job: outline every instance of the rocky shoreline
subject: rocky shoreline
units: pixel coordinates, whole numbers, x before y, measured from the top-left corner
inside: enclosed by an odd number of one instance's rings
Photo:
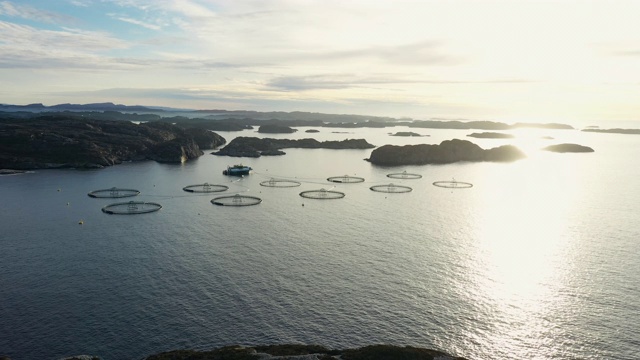
[[[204,154],[201,149],[216,148],[227,141],[216,133],[202,129],[185,129],[168,123],[154,122],[137,124],[125,121],[90,120],[74,116],[44,115],[39,117],[24,119],[5,118],[0,120],[0,168],[18,170],[61,168],[79,168],[83,169],[100,168],[128,161],[154,160],[160,162],[182,162],[194,159]]]

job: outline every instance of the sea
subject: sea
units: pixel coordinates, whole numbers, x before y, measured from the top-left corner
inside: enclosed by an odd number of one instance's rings
[[[341,349],[376,344],[408,345],[435,349],[470,359],[640,359],[640,135],[590,133],[577,130],[512,129],[513,139],[478,139],[467,137],[473,130],[386,128],[319,128],[319,133],[306,133],[303,126],[294,134],[261,134],[254,130],[219,133],[229,141],[237,136],[327,140],[364,139],[375,145],[436,144],[449,139],[467,139],[486,149],[513,143],[528,155],[525,159],[507,163],[491,162],[392,167],[378,167],[366,161],[372,150],[285,149],[286,155],[256,158],[215,157],[210,149],[199,159],[180,164],[135,161],[97,170],[55,169],[0,177],[0,353],[14,360],[57,359],[86,353],[106,360],[135,359],[174,349],[209,349],[226,345],[315,344]],[[130,201],[155,202],[163,208],[147,214],[109,215],[100,210],[113,203]],[[115,187],[139,190],[134,199],[89,198],[89,192]],[[211,199],[237,195],[261,198],[262,202],[252,206],[216,206]],[[556,153],[540,150],[547,145],[573,143],[593,147],[594,153]],[[183,187],[208,183],[229,188],[221,193],[188,193]],[[241,163],[254,169],[249,176],[231,177],[221,174],[227,166]],[[322,190],[344,193],[340,199],[301,198],[300,192]],[[370,187],[391,184],[411,188],[410,193],[373,192]],[[271,179],[287,181],[297,187],[264,187]],[[328,177],[363,178],[355,183],[329,182]],[[386,175],[406,172],[421,178],[397,180]],[[391,137],[397,131],[415,131],[424,137]]]

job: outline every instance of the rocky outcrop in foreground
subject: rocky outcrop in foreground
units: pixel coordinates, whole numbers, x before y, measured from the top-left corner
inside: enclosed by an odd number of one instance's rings
[[[30,169],[63,168],[99,168],[116,164],[126,161],[134,161],[151,159],[161,162],[180,162],[197,158],[203,154],[201,148],[213,148],[225,143],[224,139],[217,134],[201,129],[183,129],[174,125],[158,122],[137,124],[123,121],[103,121],[61,116],[44,116],[28,119],[0,119],[0,168],[25,170]]]
[[[340,141],[328,141],[320,142],[311,138],[295,140],[285,139],[260,138],[250,137],[237,137],[222,149],[211,154],[216,155],[238,157],[257,157],[271,155],[282,155],[286,154],[280,149],[289,148],[299,148],[314,149],[318,148],[331,149],[367,149],[376,147],[363,139],[348,139]]]
[[[525,157],[524,153],[513,145],[506,145],[486,150],[471,142],[464,140],[454,139],[444,141],[438,145],[430,145],[426,144],[397,146],[391,145],[386,145],[372,151],[369,161],[373,164],[387,166],[413,165],[436,164],[445,164],[465,161],[470,162],[475,162],[490,161],[503,162],[514,161]]]
[[[586,146],[575,144],[571,144],[568,143],[564,144],[553,145],[543,148],[543,150],[554,152],[563,153],[577,153],[594,152],[594,149]]]
[[[464,358],[452,356],[439,351],[414,347],[405,347],[386,345],[373,345],[355,349],[333,350],[317,345],[273,345],[249,347],[230,346],[208,351],[176,350],[149,356],[144,360],[212,360],[216,359],[233,360],[273,360],[277,359],[316,360],[389,360],[393,359],[414,360],[465,360]]]

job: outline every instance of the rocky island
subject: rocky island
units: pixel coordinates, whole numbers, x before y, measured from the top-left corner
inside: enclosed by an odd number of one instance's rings
[[[61,168],[99,168],[121,163],[125,161],[154,160],[161,162],[182,162],[202,156],[202,148],[207,149],[218,147],[226,142],[221,136],[203,129],[185,129],[164,122],[153,122],[137,124],[125,121],[90,120],[71,115],[43,115],[37,117],[22,119],[4,118],[0,120],[0,168],[23,170],[32,169]]]
[[[501,133],[493,132],[484,132],[480,133],[473,133],[466,136],[471,137],[478,138],[495,139],[501,139],[514,138],[514,136],[510,134]]]
[[[231,141],[228,145],[216,152],[211,153],[215,155],[238,157],[257,157],[271,155],[282,155],[286,154],[280,149],[289,148],[296,148],[315,149],[319,148],[328,149],[368,149],[376,147],[363,139],[348,139],[340,141],[328,141],[320,142],[314,139],[309,138],[296,140],[283,139],[245,137],[237,137]]]
[[[373,150],[368,161],[376,165],[389,166],[436,164],[446,164],[465,161],[470,162],[477,162],[488,161],[503,162],[514,161],[525,157],[524,153],[513,145],[507,145],[485,150],[473,143],[465,140],[454,139],[452,140],[446,140],[437,145],[431,145],[427,144],[398,146],[392,145],[386,145]]]
[[[609,129],[587,128],[589,129],[584,129],[581,131],[586,132],[608,133],[623,134],[640,134],[640,129],[623,129],[619,128]]]
[[[547,146],[543,150],[560,153],[577,153],[594,152],[594,149],[583,145],[564,143],[566,144],[562,144]]]
[[[265,125],[261,125],[258,130],[259,133],[271,133],[275,134],[280,133],[293,133],[297,131],[297,129],[294,129],[288,126],[282,125],[271,124],[267,124]]]
[[[413,132],[397,132],[394,134],[390,134],[390,136],[409,137],[427,137],[430,135],[423,135]]]

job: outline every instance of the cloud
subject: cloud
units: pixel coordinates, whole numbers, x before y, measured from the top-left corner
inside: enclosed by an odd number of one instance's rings
[[[640,50],[624,50],[620,51],[616,51],[612,53],[615,56],[624,56],[633,57],[640,56]]]
[[[48,51],[66,50],[87,51],[96,51],[116,49],[123,49],[130,46],[127,42],[117,39],[104,32],[99,32],[68,28],[63,28],[63,30],[41,30],[25,25],[21,25],[8,22],[0,21],[0,45],[13,46],[18,48],[39,49],[48,49]]]
[[[73,5],[75,6],[82,7],[87,7],[91,5],[91,1],[89,0],[69,0],[68,2]]]
[[[282,91],[300,91],[322,89],[340,89],[368,87],[376,85],[411,84],[502,84],[529,83],[534,81],[519,79],[500,79],[478,80],[433,80],[421,79],[414,77],[402,76],[404,77],[382,75],[376,76],[358,76],[350,74],[329,74],[325,75],[291,76],[274,77],[265,83],[267,87]]]
[[[77,19],[67,15],[41,10],[25,5],[18,5],[8,1],[2,1],[0,4],[0,15],[11,17],[15,17],[24,19],[53,24],[67,24],[76,23]]]
[[[375,46],[353,50],[329,52],[318,56],[328,59],[334,59],[339,60],[343,59],[366,58],[370,58],[389,63],[401,65],[452,65],[460,63],[461,59],[442,53],[440,43],[435,41],[424,41],[420,42],[393,46]]]
[[[128,67],[132,62],[114,60],[103,55],[104,53],[113,50],[125,49],[131,47],[129,43],[113,37],[106,33],[67,28],[60,30],[41,30],[29,26],[0,21],[0,67],[5,68],[79,68],[83,69],[96,68],[102,68],[107,69]]]
[[[162,26],[147,23],[142,21],[131,18],[125,17],[116,17],[118,20],[136,25],[149,29],[154,30],[160,30]]]

